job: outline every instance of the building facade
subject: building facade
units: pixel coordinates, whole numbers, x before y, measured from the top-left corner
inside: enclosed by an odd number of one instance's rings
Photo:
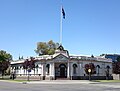
[[[23,64],[25,60],[25,59],[20,60],[11,62],[11,72],[14,72],[16,74],[16,78],[24,77],[29,75],[31,77],[37,78],[41,80],[48,80],[65,79],[69,79],[73,80],[77,79],[81,80],[84,79],[89,79],[89,75],[91,75],[91,79],[106,79],[107,76],[110,79],[112,79],[112,60],[110,59],[98,57],[77,56],[73,55],[69,55],[68,51],[63,49],[63,47],[61,48],[59,48],[56,50],[54,55],[45,55],[37,57],[34,58],[35,64],[35,68],[33,69],[27,70],[23,68]],[[89,74],[85,71],[87,67],[88,64],[92,64],[94,65],[94,70],[94,74]],[[93,70],[93,69],[89,68],[89,69]],[[29,58],[28,61],[30,60]]]

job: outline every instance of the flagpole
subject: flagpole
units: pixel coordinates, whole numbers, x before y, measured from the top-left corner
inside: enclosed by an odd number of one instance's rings
[[[61,4],[60,11],[60,45],[62,45],[62,6]]]

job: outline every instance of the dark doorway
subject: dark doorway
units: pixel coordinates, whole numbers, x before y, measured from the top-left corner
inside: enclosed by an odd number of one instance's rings
[[[60,68],[60,77],[63,78],[65,77],[65,68]]]
[[[61,78],[65,78],[66,77],[65,72],[66,74],[66,65],[64,64],[60,64],[59,68],[60,66],[60,76]]]

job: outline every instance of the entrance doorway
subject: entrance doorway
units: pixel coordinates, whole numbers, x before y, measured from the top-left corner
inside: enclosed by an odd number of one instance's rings
[[[60,71],[60,78],[66,78],[67,77],[66,74],[66,65],[65,64],[61,64],[59,65]]]
[[[55,79],[60,80],[62,80],[67,78],[67,63],[55,63]]]

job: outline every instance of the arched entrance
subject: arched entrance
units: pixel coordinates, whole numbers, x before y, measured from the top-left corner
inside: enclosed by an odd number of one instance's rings
[[[67,77],[66,74],[66,68],[67,68],[65,64],[61,64],[59,65],[60,71],[60,78],[66,78]]]

